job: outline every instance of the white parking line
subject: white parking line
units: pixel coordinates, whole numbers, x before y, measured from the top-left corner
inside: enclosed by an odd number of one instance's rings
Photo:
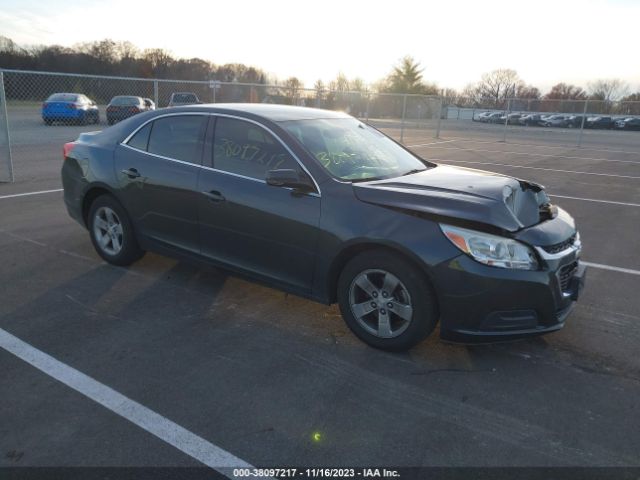
[[[0,328],[0,347],[41,371],[143,429],[186,454],[228,477],[233,478],[232,469],[237,468],[253,468],[251,465],[164,417],[77,370],[61,362]]]
[[[640,179],[640,176],[632,176],[615,174],[611,174],[590,172],[556,169],[547,168],[507,164],[490,162],[470,161],[458,160],[438,159],[430,158],[433,162],[451,163],[476,164],[481,165],[485,165],[502,166],[514,168],[531,169],[535,170],[548,171],[562,173],[569,173],[586,175],[610,177],[633,179]]]
[[[445,141],[439,141],[428,143],[419,144],[411,145],[406,145],[407,148],[415,147],[419,147],[433,145],[448,143],[454,142],[458,140],[447,140]]]
[[[553,148],[558,149],[577,148],[597,152],[618,153],[638,155],[640,154],[638,151],[628,151],[609,149],[598,149],[585,146],[578,147],[575,145],[547,145],[524,143],[507,142],[505,143],[494,140],[479,140],[471,139],[468,137],[460,137],[448,136],[445,138],[451,138],[458,142],[463,142],[485,144],[498,144],[522,146],[542,148]]]
[[[60,192],[64,190],[62,189],[54,189],[52,190],[46,190],[42,191],[30,192],[15,194],[0,196],[0,199],[4,199],[11,198],[26,196],[45,194],[49,193]]]
[[[585,265],[590,267],[623,273],[636,275],[640,275],[640,270],[637,270],[619,267],[583,261],[581,263]]]
[[[578,197],[568,196],[553,194],[549,194],[549,196],[554,197],[569,199],[575,200],[592,202],[609,204],[627,206],[636,207],[640,207],[640,204],[634,203],[623,202],[606,200],[586,198]]]
[[[451,150],[458,150],[471,152],[490,153],[494,153],[514,155],[529,156],[550,158],[569,159],[583,160],[605,162],[623,163],[640,165],[640,161],[628,160],[622,160],[602,158],[585,157],[577,156],[560,155],[522,152],[509,151],[480,149],[456,147],[432,147],[436,144],[425,144],[421,145],[412,145],[412,147],[416,147],[431,146],[431,148]]]

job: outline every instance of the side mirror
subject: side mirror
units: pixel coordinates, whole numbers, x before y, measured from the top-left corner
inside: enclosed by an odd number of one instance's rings
[[[266,183],[269,185],[279,187],[286,187],[291,188],[298,192],[305,193],[311,192],[315,190],[315,186],[309,177],[305,173],[292,169],[275,169],[267,172],[266,179]]]

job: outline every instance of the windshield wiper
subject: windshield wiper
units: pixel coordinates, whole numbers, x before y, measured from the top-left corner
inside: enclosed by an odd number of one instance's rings
[[[365,182],[372,181],[381,180],[389,178],[388,176],[379,176],[377,177],[366,177],[362,178],[352,179],[348,180],[354,183]]]
[[[401,175],[401,176],[405,176],[413,174],[422,172],[428,169],[426,168],[422,168],[424,169],[413,169]]]

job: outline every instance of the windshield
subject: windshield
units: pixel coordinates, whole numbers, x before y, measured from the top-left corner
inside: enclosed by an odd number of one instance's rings
[[[427,169],[424,162],[378,131],[353,118],[345,119],[318,119],[281,122],[281,125],[301,143],[325,168],[332,175],[343,180],[359,181],[395,177]]]
[[[114,97],[111,102],[112,105],[128,105],[126,106],[135,105],[139,105],[140,103],[140,99],[141,98],[137,97],[121,96],[123,97]]]
[[[74,94],[60,93],[56,94],[52,94],[47,100],[48,101],[71,102],[76,102],[78,99],[78,95]]]
[[[195,94],[185,93],[178,93],[173,95],[173,102],[180,103],[197,102],[197,98]]]

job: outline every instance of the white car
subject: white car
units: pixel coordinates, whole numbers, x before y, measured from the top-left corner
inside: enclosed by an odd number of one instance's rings
[[[567,125],[567,116],[563,115],[552,115],[542,118],[541,121],[542,125],[548,127],[563,127]]]

